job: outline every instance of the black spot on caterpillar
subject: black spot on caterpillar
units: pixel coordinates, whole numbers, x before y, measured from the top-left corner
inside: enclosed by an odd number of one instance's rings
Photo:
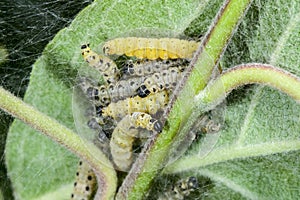
[[[96,177],[93,171],[90,166],[86,163],[82,161],[79,161],[79,165],[76,174],[76,178],[74,184],[74,189],[72,194],[71,195],[71,200],[88,200],[93,198],[97,189],[97,182]]]
[[[113,83],[120,79],[120,74],[119,70],[114,62],[109,58],[105,56],[101,55],[99,55],[91,50],[89,46],[89,44],[85,44],[81,46],[82,54],[83,57],[86,62],[92,67],[99,71],[103,76],[107,83]]]
[[[124,38],[117,38],[106,42],[103,46],[103,50],[104,54],[109,55],[115,54],[118,55],[134,56],[140,59],[144,59],[146,58],[150,60],[154,60],[159,58],[164,60],[167,59],[176,59],[178,58],[191,59],[194,53],[198,49],[199,43],[195,41],[191,41],[174,38],[152,38],[130,37]]]

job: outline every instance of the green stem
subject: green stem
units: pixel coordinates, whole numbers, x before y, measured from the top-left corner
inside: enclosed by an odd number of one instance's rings
[[[215,80],[206,88],[196,96],[195,101],[198,102],[202,102],[206,104],[216,105],[226,97],[226,95],[236,88],[243,85],[257,83],[267,85],[275,88],[287,94],[292,97],[295,101],[300,102],[300,78],[282,69],[267,64],[253,63],[248,64],[243,64],[232,68],[224,72],[219,78]]]
[[[209,80],[214,68],[217,64],[227,45],[233,33],[250,4],[252,0],[226,0],[224,3],[210,29],[204,38],[191,63],[191,70],[186,73],[191,75],[184,79],[180,84],[185,86],[176,101],[171,101],[162,120],[164,122],[169,114],[167,125],[161,134],[155,136],[152,141],[146,144],[141,156],[137,160],[123,183],[117,195],[117,199],[142,199],[145,194],[148,190],[152,181],[158,173],[164,161],[167,160],[168,152],[173,142],[176,142],[174,139],[180,127],[187,122],[192,112],[193,104],[187,100],[192,99],[204,88]],[[173,93],[178,94],[181,88],[180,88]],[[183,139],[179,137],[176,140]]]
[[[64,146],[88,162],[94,170],[95,173],[101,186],[97,193],[97,197],[101,196],[102,199],[107,199],[109,200],[113,198],[116,190],[116,186],[117,182],[116,173],[110,161],[106,157],[96,146],[82,138],[72,131],[51,118],[38,111],[31,106],[25,103],[21,100],[9,92],[0,87],[0,108],[14,116],[14,117],[18,118],[35,129],[46,135],[55,141]]]

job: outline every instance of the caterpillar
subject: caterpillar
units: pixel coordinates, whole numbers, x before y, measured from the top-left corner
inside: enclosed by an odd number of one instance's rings
[[[76,174],[76,179],[74,183],[74,189],[72,194],[71,195],[71,200],[87,200],[92,199],[96,191],[97,187],[97,182],[96,177],[93,171],[90,166],[86,163],[82,161],[79,161],[79,165]]]
[[[90,80],[86,79],[82,79],[80,82],[80,86],[89,99],[94,101],[95,104],[99,106],[105,106],[109,105],[109,103],[137,95],[141,97],[145,97],[151,93],[154,93],[166,89],[171,92],[176,86],[178,82],[182,77],[182,70],[185,68],[175,67],[171,67],[171,68],[163,70],[159,73],[155,73],[147,77],[134,77],[130,79],[118,81],[117,83],[113,84],[97,86],[93,86]]]
[[[157,199],[161,200],[182,200],[189,196],[191,192],[192,192],[199,187],[199,184],[197,178],[193,176],[192,176],[185,179],[179,181],[174,184],[171,189],[166,192]]]
[[[79,85],[82,91],[86,94],[87,98],[91,100],[95,105],[104,107],[109,105],[111,102],[115,102],[122,99],[136,95],[136,91],[143,82],[144,82],[145,78],[143,77],[136,77],[126,80],[122,80],[117,82],[113,84],[106,85],[96,86],[92,82],[92,81],[87,78],[81,78]]]
[[[137,76],[147,76],[169,69],[170,67],[174,67],[179,66],[183,68],[185,68],[188,64],[189,63],[181,59],[176,59],[178,60],[172,60],[152,61],[143,61],[139,60],[135,61],[131,60],[127,61],[123,67],[121,69],[122,74],[123,74],[122,78]]]
[[[151,76],[145,79],[144,83],[139,87],[136,91],[138,95],[139,96],[143,98],[147,96],[151,93],[155,93],[160,91],[166,89],[171,92],[176,86],[178,82],[182,77],[182,71],[180,68],[176,67],[172,67],[172,68],[165,70],[164,70],[159,73],[155,73]]]
[[[107,55],[112,55],[114,54],[119,55],[134,56],[141,60],[146,58],[150,60],[154,60],[159,58],[164,60],[169,59],[175,59],[180,58],[187,59],[191,59],[194,53],[197,49],[199,45],[199,42],[193,41],[183,40],[175,38],[152,38],[130,37],[124,38],[117,38],[106,42],[103,46],[103,53]]]
[[[148,130],[153,130],[161,132],[162,128],[161,123],[153,118],[148,114],[140,112],[134,112],[134,113],[127,115],[119,122],[117,126],[112,133],[112,137],[110,141],[111,154],[114,162],[118,170],[125,171],[129,170],[133,160],[133,155],[132,148],[135,137],[137,137],[140,131],[136,128],[144,128]]]
[[[89,46],[89,44],[84,44],[81,46],[82,54],[82,55],[85,61],[92,67],[99,71],[103,76],[107,83],[113,83],[120,79],[120,74],[119,69],[118,69],[116,64],[109,58],[102,55],[98,55],[97,53],[93,52]]]
[[[141,77],[137,77],[127,80],[122,80],[114,84],[95,86],[87,79],[81,80],[80,86],[81,88],[90,100],[94,101],[95,105],[104,107],[109,105],[111,102],[115,102],[119,100],[138,95],[141,97],[146,97],[148,94],[157,92],[163,90],[161,89],[173,90],[177,83],[181,77],[181,70],[175,67],[165,70],[160,73],[156,73],[151,76],[147,78]]]
[[[115,120],[119,120],[123,118],[125,115],[130,114],[134,112],[144,112],[150,114],[155,114],[157,111],[166,106],[169,100],[167,92],[164,89],[163,91],[156,93],[151,94],[146,97],[147,98],[142,98],[138,96],[133,97],[118,101],[119,102],[114,102],[110,104],[106,107],[102,108],[101,116],[106,117],[111,117],[115,119]]]

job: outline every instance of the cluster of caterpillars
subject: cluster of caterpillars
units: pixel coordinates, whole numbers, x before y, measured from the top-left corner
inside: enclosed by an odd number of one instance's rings
[[[116,38],[105,43],[103,47],[103,53],[106,55],[100,55],[92,51],[88,43],[81,46],[83,58],[90,66],[98,71],[107,83],[103,85],[95,85],[89,78],[81,77],[79,85],[88,99],[92,102],[95,107],[96,112],[88,124],[92,129],[98,129],[100,142],[109,144],[105,145],[109,150],[109,154],[117,170],[124,171],[128,171],[130,168],[134,159],[133,154],[133,145],[135,138],[137,138],[142,130],[161,132],[163,127],[159,120],[160,115],[169,101],[169,97],[176,85],[182,77],[182,73],[188,65],[191,58],[198,47],[199,43],[195,41],[191,41],[174,38],[139,38],[131,37],[127,38]],[[90,199],[93,193],[85,190],[87,188],[91,189],[96,186],[95,181],[86,181],[91,175],[91,169],[82,168],[82,161],[78,169],[75,188],[71,199]],[[190,178],[181,183],[180,187],[175,188],[180,197],[169,195],[173,199],[180,199],[190,192],[184,193],[183,190],[191,191],[195,187],[196,183],[195,178]],[[114,55],[124,55],[137,58],[137,61],[129,60],[119,69],[115,62],[108,57]],[[105,129],[108,120],[113,121],[114,127],[112,133]],[[86,187],[78,186],[86,183]],[[210,127],[205,127],[208,132]]]

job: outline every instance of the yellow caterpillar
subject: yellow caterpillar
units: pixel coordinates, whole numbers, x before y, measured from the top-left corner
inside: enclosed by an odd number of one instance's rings
[[[104,54],[108,55],[112,55],[114,54],[119,55],[134,56],[140,59],[145,59],[154,60],[159,58],[164,60],[167,59],[176,59],[180,58],[187,59],[191,59],[194,53],[198,49],[199,43],[195,41],[191,41],[174,38],[152,38],[130,37],[124,38],[117,38],[106,42],[103,46],[103,50]]]
[[[92,199],[96,191],[97,187],[97,182],[96,177],[93,171],[90,166],[86,163],[82,161],[79,161],[79,165],[76,174],[76,179],[74,183],[74,189],[72,194],[71,195],[71,200],[87,200]]]
[[[197,186],[199,185],[197,180],[196,177],[191,176],[183,180],[178,181],[175,185],[171,186],[173,187],[158,198],[160,199],[157,200],[182,200],[186,198],[192,192],[199,187]]]
[[[138,96],[133,97],[118,101],[119,102],[112,103],[102,109],[102,116],[105,117],[111,117],[115,119],[115,120],[119,120],[121,119],[128,114],[130,114],[134,112],[142,112],[150,114],[154,114],[159,110],[167,105],[168,101],[169,101],[167,92],[164,90],[162,91],[157,93],[151,94],[145,98],[142,98]]]
[[[132,148],[134,140],[138,136],[139,132],[138,128],[144,128],[148,130],[155,130],[159,132],[162,130],[162,126],[159,121],[154,119],[148,114],[140,112],[134,112],[133,114],[127,115],[119,122],[117,126],[112,133],[112,137],[110,141],[111,154],[114,162],[118,170],[125,171],[129,170],[133,160],[133,155]]]
[[[81,45],[82,55],[85,61],[89,63],[89,65],[99,71],[103,76],[107,83],[113,83],[120,79],[120,74],[119,70],[116,65],[112,60],[107,57],[100,55],[92,51],[88,44]]]

